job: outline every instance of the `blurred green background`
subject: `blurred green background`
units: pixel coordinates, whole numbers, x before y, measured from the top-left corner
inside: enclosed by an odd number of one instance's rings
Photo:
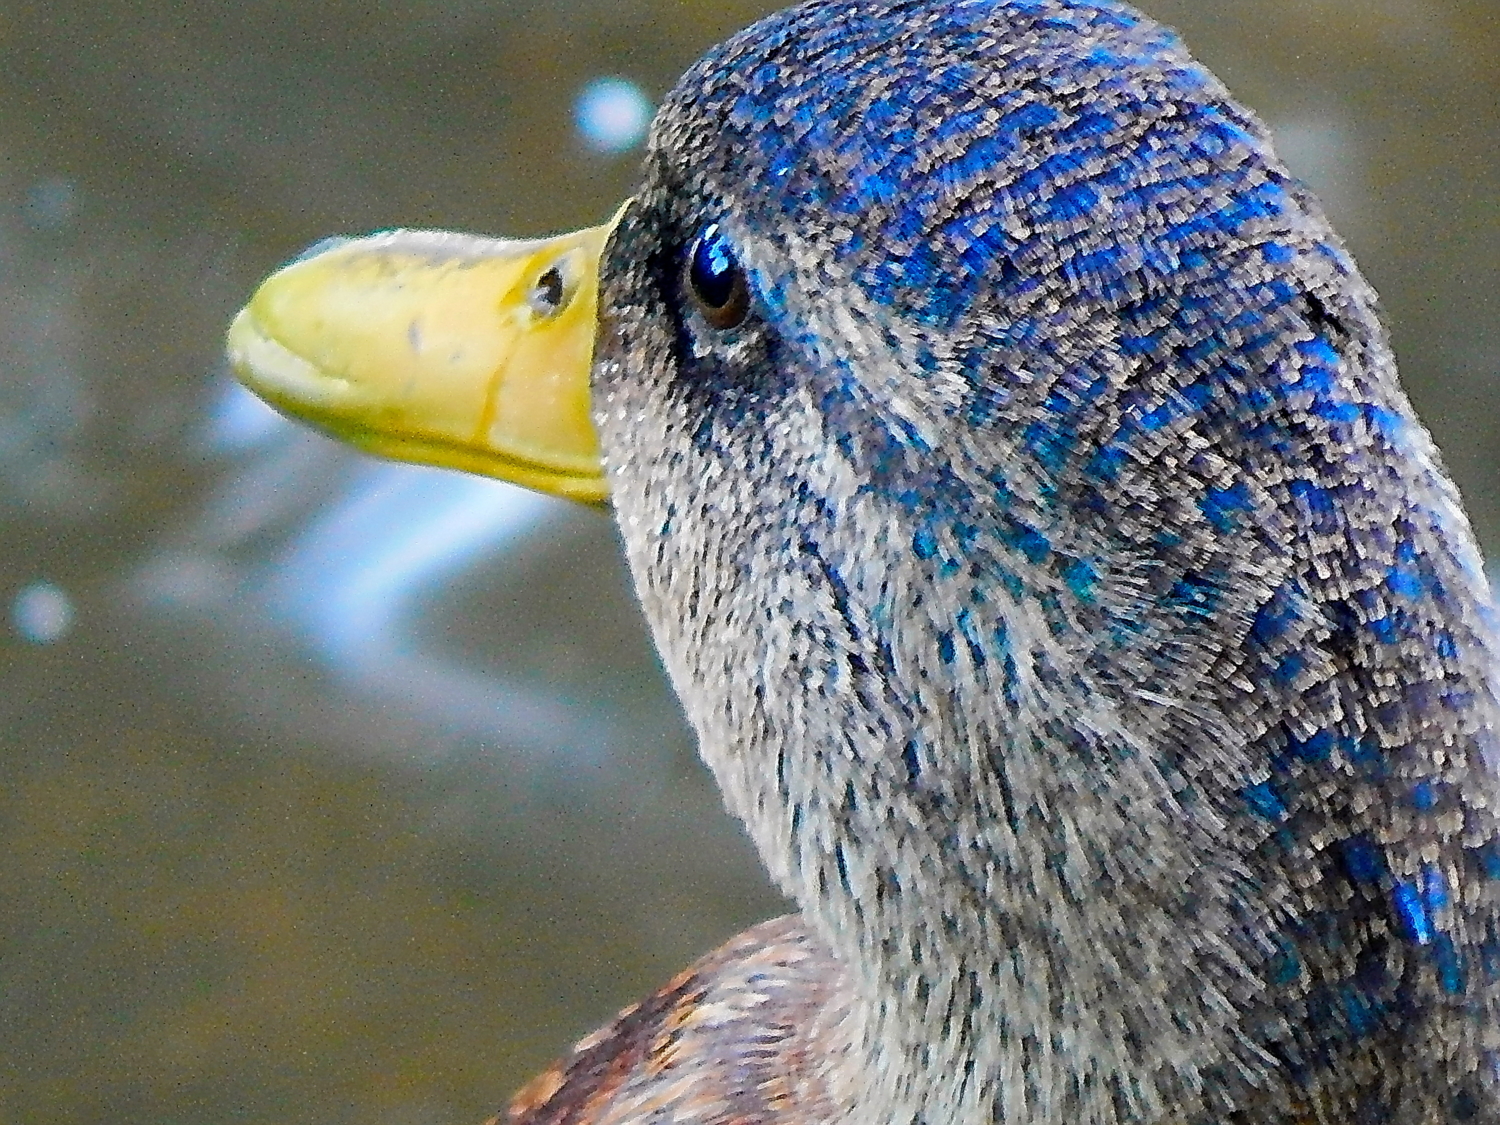
[[[783,909],[703,773],[644,636],[607,518],[500,486],[368,462],[278,421],[231,391],[219,353],[223,327],[258,279],[315,237],[407,224],[529,235],[603,220],[631,186],[638,153],[591,150],[574,118],[589,81],[619,75],[654,101],[704,48],[768,9],[760,4],[634,0],[378,2],[7,0],[0,17],[0,610],[0,1122],[476,1123],[567,1044],[739,927]],[[1198,55],[1276,127],[1284,155],[1320,192],[1384,300],[1409,387],[1460,479],[1488,550],[1500,549],[1496,429],[1500,413],[1500,12],[1494,0],[1150,0],[1144,7],[1181,28]]]

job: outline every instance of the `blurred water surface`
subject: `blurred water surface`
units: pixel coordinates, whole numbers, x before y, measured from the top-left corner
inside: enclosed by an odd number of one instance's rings
[[[284,423],[229,387],[220,356],[223,327],[259,277],[318,236],[421,224],[525,235],[600,221],[634,178],[632,97],[654,101],[705,47],[769,9],[752,3],[388,1],[382,3],[21,2],[0,12],[0,679],[0,1122],[476,1122],[567,1043],[732,931],[782,908],[705,777],[645,638],[607,519],[495,484],[366,461]],[[1487,548],[1500,548],[1495,429],[1500,407],[1500,19],[1493,0],[1154,0],[1144,6],[1181,29],[1199,56],[1273,123],[1289,161],[1318,188],[1385,302],[1409,388],[1461,481]]]

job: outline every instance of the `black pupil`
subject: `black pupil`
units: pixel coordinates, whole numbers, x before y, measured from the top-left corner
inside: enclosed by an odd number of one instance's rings
[[[706,227],[700,235],[693,249],[689,274],[690,281],[697,298],[709,309],[723,309],[735,299],[737,287],[741,284],[740,268],[728,241],[716,223]]]

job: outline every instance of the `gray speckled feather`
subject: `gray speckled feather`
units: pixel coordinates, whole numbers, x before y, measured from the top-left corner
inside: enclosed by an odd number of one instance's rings
[[[613,238],[602,279],[597,419],[629,558],[657,644],[727,801],[842,972],[839,1028],[848,1041],[815,1119],[900,1124],[1500,1121],[1493,609],[1457,494],[1401,391],[1373,296],[1310,196],[1279,163],[1261,126],[1159,26],[1108,0],[808,4],[756,24],[690,69],[657,116],[641,190]]]

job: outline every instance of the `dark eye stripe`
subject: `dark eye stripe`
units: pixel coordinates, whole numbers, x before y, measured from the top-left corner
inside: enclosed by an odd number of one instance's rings
[[[721,330],[731,329],[743,322],[749,310],[749,290],[745,275],[728,238],[717,223],[710,223],[698,234],[688,255],[685,281],[688,292],[704,317],[714,327]]]

